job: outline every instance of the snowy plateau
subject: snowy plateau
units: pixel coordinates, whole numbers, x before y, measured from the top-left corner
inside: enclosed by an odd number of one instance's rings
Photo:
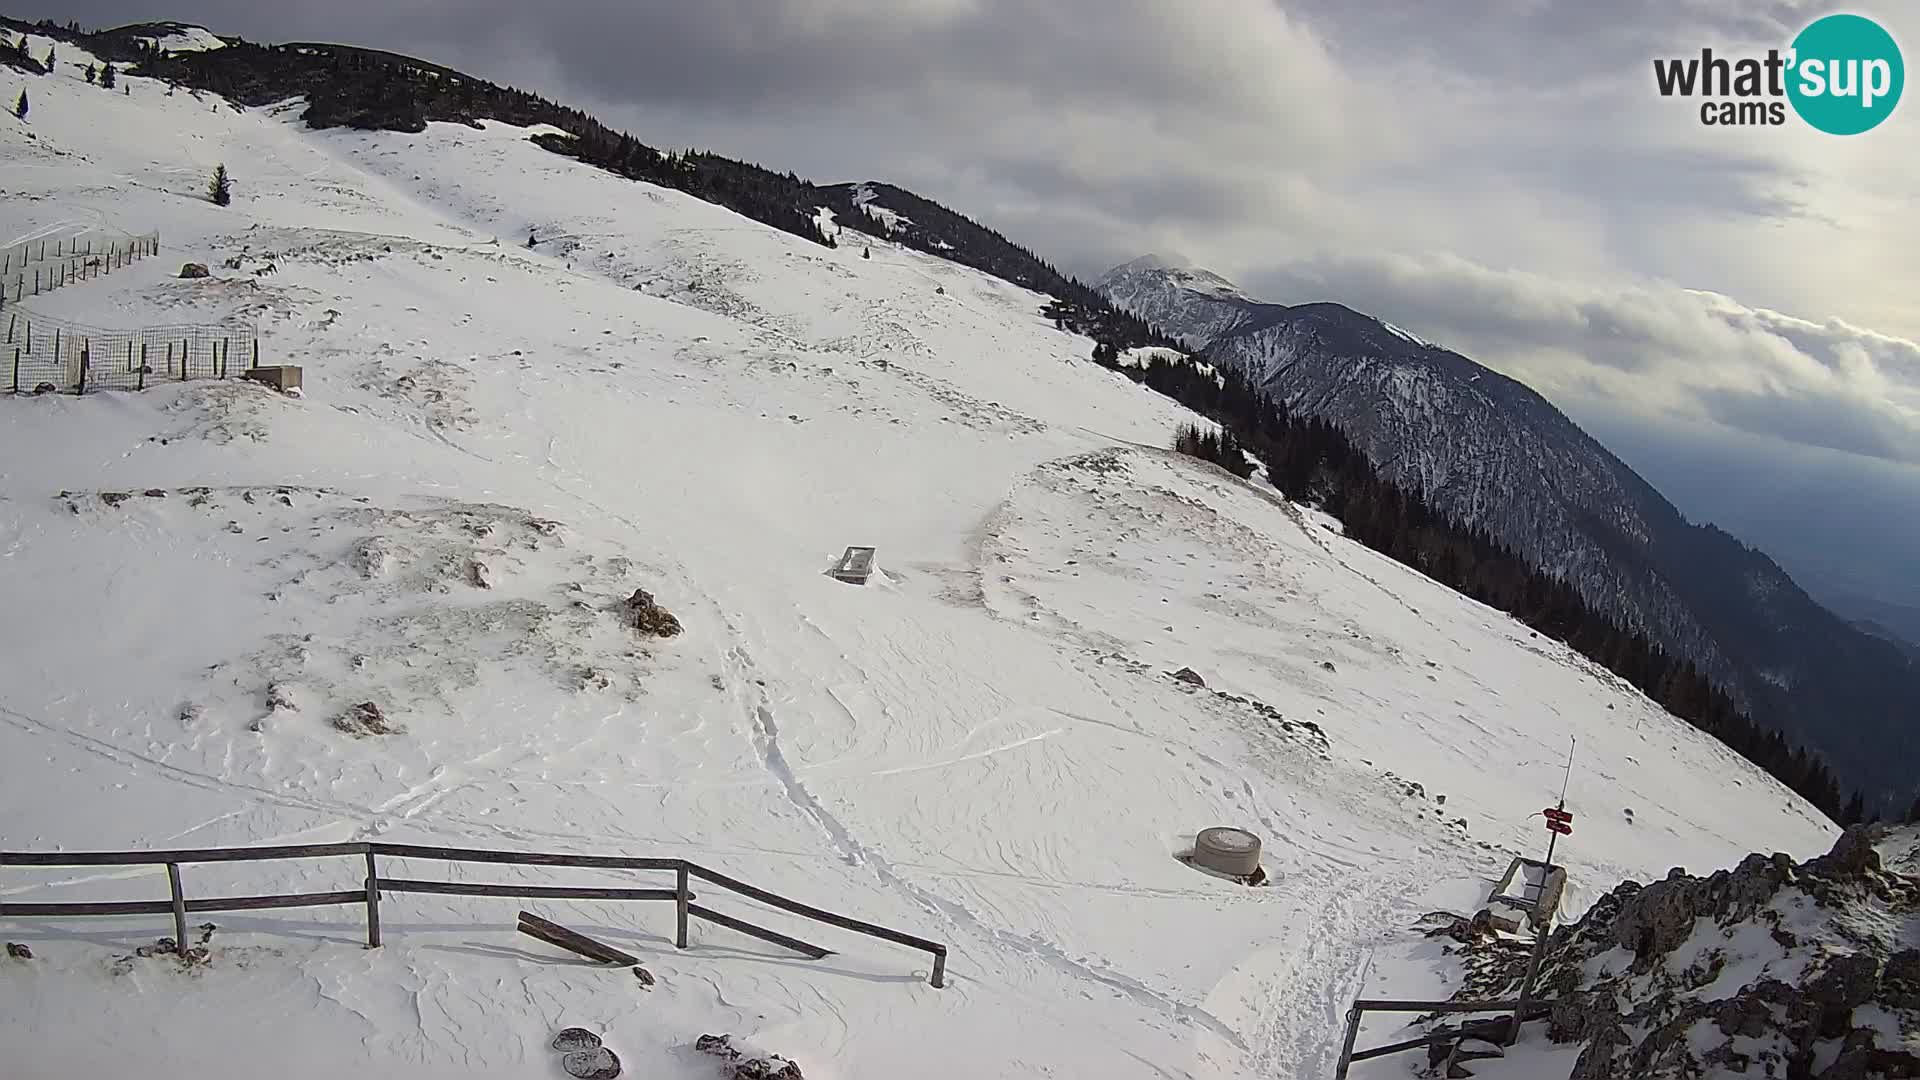
[[[83,81],[84,52],[62,44],[58,72],[0,83],[0,97],[32,93],[30,120],[0,117],[0,241],[161,234],[161,255],[7,309],[104,329],[225,322],[259,327],[263,362],[303,366],[303,397],[236,380],[0,399],[0,850],[67,851],[379,841],[691,859],[792,898],[948,944],[947,987],[929,986],[927,956],[717,893],[701,902],[835,950],[817,961],[704,922],[675,950],[672,904],[527,900],[532,909],[641,958],[654,987],[514,933],[514,900],[390,893],[381,905],[385,944],[370,950],[357,906],[214,915],[204,963],[138,951],[173,930],[169,917],[0,918],[0,935],[33,955],[0,958],[0,1076],[557,1077],[554,1032],[583,1026],[643,1077],[718,1077],[696,1039],[719,1031],[793,1059],[809,1077],[1327,1077],[1353,996],[1451,993],[1461,976],[1419,942],[1424,912],[1472,908],[1515,853],[1538,854],[1570,744],[1576,834],[1561,845],[1574,915],[1624,879],[1733,866],[1751,851],[1818,856],[1838,831],[1771,779],[1559,644],[1344,539],[1323,515],[1162,448],[1191,414],[1088,360],[1092,342],[1054,329],[1037,294],[877,239],[825,249],[678,193],[624,180],[537,148],[519,127],[434,125],[422,135],[305,130],[298,105],[250,110],[129,75],[112,94]],[[23,869],[0,870],[0,904],[162,899],[169,889],[159,868]],[[357,889],[356,859],[187,865],[190,896]],[[1214,824],[1259,834],[1267,883],[1253,888],[1197,872],[1175,857]],[[413,863],[390,872],[460,881],[654,886],[659,875]],[[1532,1031],[1500,1077],[1563,1076],[1569,1054]],[[642,637],[618,613],[639,588],[676,616],[681,634]],[[825,573],[848,545],[874,545],[880,569],[861,587]],[[216,162],[234,174],[232,206],[205,197]],[[1407,1076],[1406,1057],[1365,1063],[1356,1077]]]

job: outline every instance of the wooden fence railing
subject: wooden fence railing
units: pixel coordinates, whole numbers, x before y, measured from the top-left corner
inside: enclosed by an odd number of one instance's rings
[[[380,901],[383,893],[419,893],[524,898],[674,901],[677,915],[676,948],[688,948],[689,920],[697,918],[788,948],[818,960],[831,951],[694,903],[689,883],[695,878],[768,906],[822,923],[923,951],[931,955],[930,985],[943,988],[947,945],[795,901],[683,859],[559,854],[363,842],[266,847],[100,852],[0,852],[0,867],[165,866],[171,895],[167,900],[76,903],[18,903],[0,900],[0,918],[173,914],[176,947],[187,950],[186,913],[365,904],[369,948],[381,946]],[[363,888],[343,891],[188,899],[179,868],[187,864],[362,856],[366,873]],[[542,886],[416,880],[381,876],[378,860],[379,856],[417,860],[674,872],[673,888],[634,888]]]

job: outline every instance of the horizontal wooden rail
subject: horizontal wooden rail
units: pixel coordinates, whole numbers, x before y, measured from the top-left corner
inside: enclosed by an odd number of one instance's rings
[[[533,853],[486,849],[451,848],[377,842],[368,842],[362,846],[376,855],[415,859],[461,862],[642,870],[677,870],[685,860],[662,858]]]
[[[184,911],[199,913],[356,904],[364,902],[364,890],[334,892],[192,899],[185,900]],[[174,909],[171,900],[79,903],[6,903],[0,906],[0,914],[7,916],[106,916],[171,913]]]
[[[1519,1008],[1523,1002],[1517,1001],[1467,1002],[1447,1001],[1443,1002],[1382,999],[1357,999],[1351,1007],[1363,1011],[1386,1012],[1451,1013],[1467,1013],[1505,1011]]]
[[[364,841],[347,843],[211,849],[119,851],[113,852],[0,852],[0,866],[77,866],[182,864],[315,858],[363,854],[369,846]]]
[[[688,904],[688,911],[690,915],[787,948],[817,960],[832,955],[831,951],[806,942],[744,921],[696,904]]]
[[[602,888],[598,887],[552,887],[410,880],[380,876],[377,889],[381,892],[402,892],[452,895],[488,896],[510,898],[672,901],[679,897],[676,889]]]
[[[944,986],[947,945],[789,899],[684,859],[526,852],[359,841],[341,843],[228,848],[71,852],[0,852],[0,867],[166,866],[172,898],[161,901],[31,904],[0,901],[0,917],[173,914],[179,924],[186,913],[365,903],[367,912],[369,948],[380,946],[379,898],[384,892],[555,899],[675,901],[677,910],[676,946],[687,947],[687,920],[692,916],[819,958],[831,951],[693,903],[688,880],[695,877],[760,903],[821,923],[930,953],[933,959],[928,982],[936,988]],[[180,891],[180,865],[334,857],[359,856],[367,860],[364,887],[351,891],[187,900]],[[375,862],[378,856],[435,861],[676,872],[673,889],[440,882],[382,877]]]
[[[616,964],[626,966],[638,966],[640,961],[631,955],[525,911],[519,911],[518,928],[520,932],[604,964]]]
[[[943,957],[948,949],[945,945],[866,922],[849,918],[780,896],[695,864],[689,864],[689,870],[693,875],[768,905],[843,929],[876,937]]]
[[[1524,1018],[1521,1011],[1528,1004],[1518,1000],[1478,1002],[1404,1000],[1400,999],[1356,999],[1349,1008],[1343,1046],[1336,1065],[1335,1080],[1346,1080],[1351,1064],[1429,1045],[1434,1042],[1460,1036],[1460,1032],[1439,1033],[1362,1050],[1355,1049],[1361,1018],[1365,1012],[1409,1012],[1427,1014],[1457,1014],[1513,1011],[1517,1021]]]

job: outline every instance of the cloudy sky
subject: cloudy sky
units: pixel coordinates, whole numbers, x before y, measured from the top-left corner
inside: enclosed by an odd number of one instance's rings
[[[99,26],[172,17],[261,40],[341,40],[410,52],[581,105],[658,146],[701,146],[823,180],[886,179],[951,204],[1087,277],[1147,250],[1182,257],[1232,276],[1259,297],[1288,303],[1332,298],[1381,316],[1525,379],[1591,428],[1697,518],[1716,520],[1776,554],[1793,570],[1920,603],[1920,247],[1920,100],[1908,102],[1874,132],[1842,139],[1803,127],[1703,128],[1695,106],[1654,93],[1652,58],[1784,48],[1803,25],[1836,5],[1788,0],[1501,0],[1441,4],[1378,0],[364,0],[66,0],[46,14]],[[1875,16],[1920,57],[1920,9],[1907,0],[1873,0],[1854,10]]]

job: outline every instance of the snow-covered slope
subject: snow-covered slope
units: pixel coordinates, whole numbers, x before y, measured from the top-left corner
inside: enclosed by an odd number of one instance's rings
[[[1541,569],[1576,586],[1588,603],[1622,625],[1644,632],[1670,654],[1685,657],[1734,695],[1759,723],[1822,755],[1847,787],[1863,790],[1870,804],[1898,812],[1912,802],[1912,760],[1886,752],[1908,722],[1908,704],[1920,690],[1920,670],[1901,649],[1846,623],[1818,605],[1770,558],[1711,526],[1693,526],[1661,494],[1535,390],[1402,328],[1335,303],[1284,305],[1251,301],[1217,276],[1150,258],[1117,268],[1100,286],[1111,300],[1205,348],[1210,361],[1240,370],[1298,414],[1331,419],[1391,479],[1463,525],[1486,531]]]
[[[198,25],[170,22],[153,24],[135,28],[135,36],[169,53],[194,52],[223,48],[227,43],[209,30]]]
[[[1833,830],[1769,779],[1565,649],[1356,545],[1272,493],[1157,449],[1190,414],[1085,360],[1089,346],[1039,317],[1042,296],[882,241],[827,250],[676,193],[628,182],[534,147],[519,128],[435,125],[422,135],[303,131],[296,108],[243,111],[129,76],[126,97],[60,73],[35,83],[31,124],[0,118],[0,242],[57,229],[161,231],[164,256],[28,303],[36,313],[103,327],[257,318],[264,360],[305,367],[302,399],[237,382],[172,384],[137,394],[0,398],[0,850],[185,847],[366,838],[692,858],[768,889],[950,944],[947,990],[927,987],[922,955],[746,906],[727,909],[837,950],[816,963],[707,924],[676,952],[663,905],[541,901],[529,906],[641,955],[659,985],[571,962],[512,932],[512,901],[389,894],[383,949],[363,951],[354,907],[216,916],[209,963],[190,969],[132,949],[170,931],[165,918],[0,922],[34,959],[0,961],[0,1037],[8,1076],[170,1075],[544,1076],[556,1028],[599,1030],[638,1076],[712,1076],[693,1039],[730,1031],[799,1061],[809,1077],[1054,1075],[1256,1077],[1324,1075],[1372,945],[1448,895],[1470,892],[1538,837],[1528,818],[1557,793],[1569,737],[1581,740],[1571,791],[1576,906],[1625,875],[1736,860],[1751,849],[1824,850]],[[325,860],[187,867],[190,896],[355,888],[359,868]],[[0,901],[113,900],[167,895],[155,873],[0,869]],[[1199,828],[1227,822],[1261,834],[1270,884],[1250,889],[1195,872],[1175,858]],[[671,639],[637,636],[616,614],[634,589],[650,591],[685,627]],[[847,544],[877,545],[882,573],[858,588],[823,573]],[[424,866],[413,876],[555,883],[556,874]],[[201,193],[216,162],[235,174],[234,205],[217,209]],[[390,732],[342,722],[360,702],[378,704]],[[184,260],[217,268],[209,282],[174,280]]]

